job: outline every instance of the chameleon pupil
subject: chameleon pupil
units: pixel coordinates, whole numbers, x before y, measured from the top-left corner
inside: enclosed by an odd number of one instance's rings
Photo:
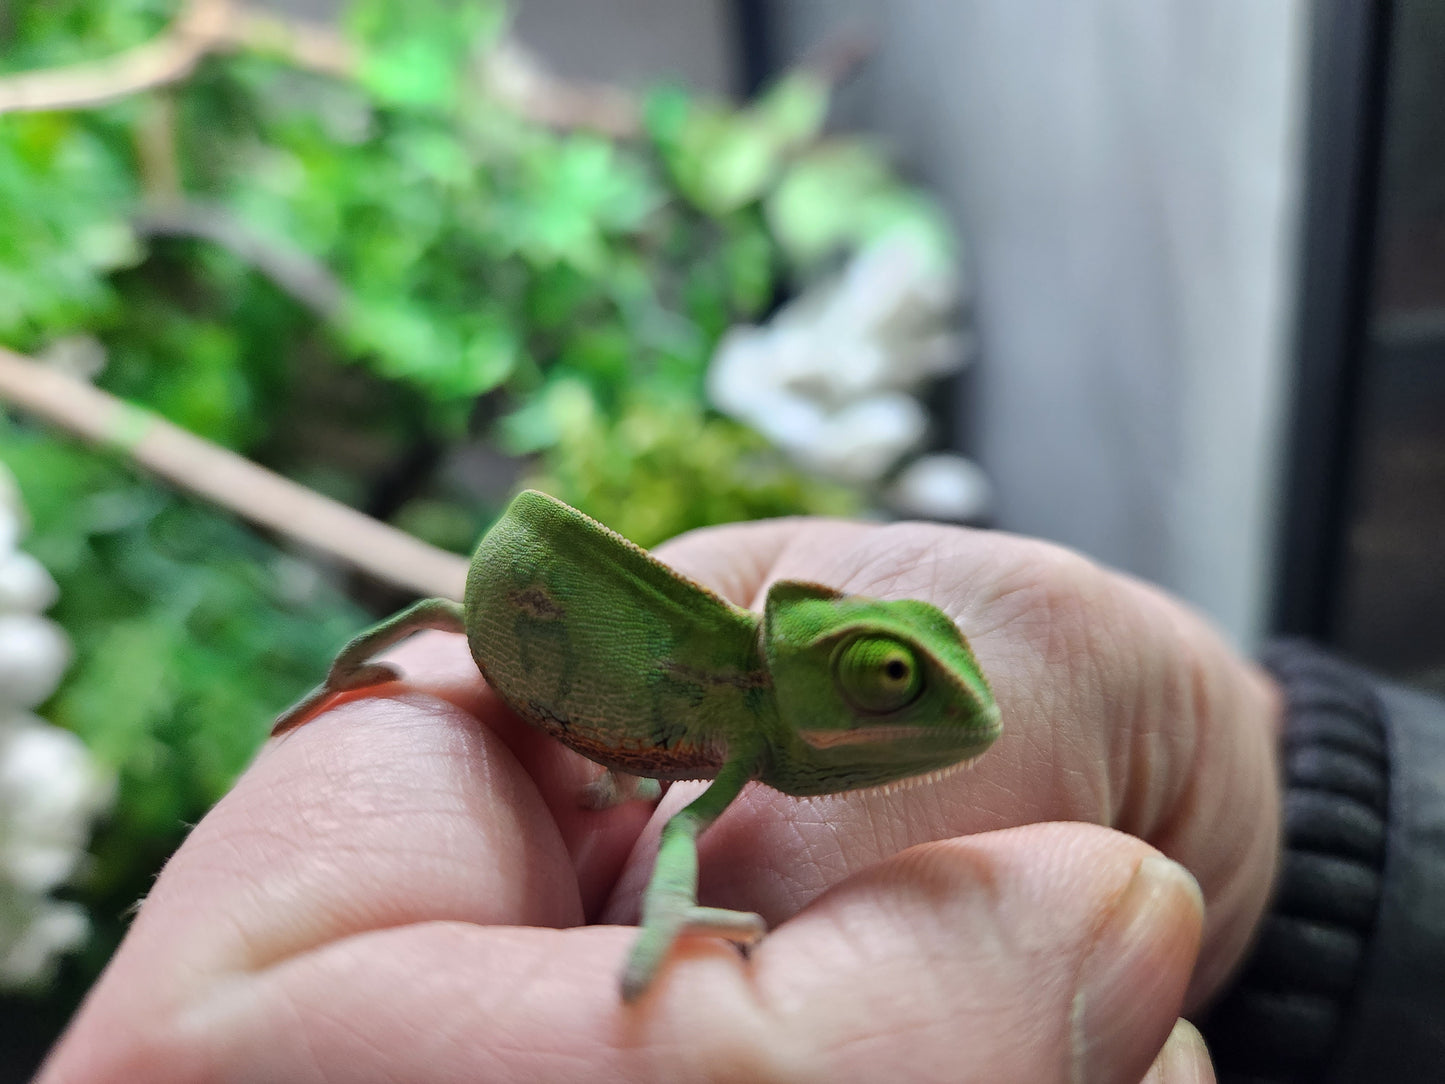
[[[894,682],[901,682],[908,676],[908,668],[906,663],[899,659],[891,659],[886,665],[885,672],[888,678]]]

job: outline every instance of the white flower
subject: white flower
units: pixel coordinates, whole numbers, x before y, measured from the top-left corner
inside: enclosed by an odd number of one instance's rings
[[[6,555],[0,553],[0,613],[11,612],[38,614],[53,605],[59,596],[58,587],[46,568],[34,557],[23,551],[15,550]]]
[[[49,697],[56,687],[70,660],[70,645],[62,630],[53,622],[32,613],[0,614],[0,708],[32,708]]]
[[[899,457],[924,439],[925,415],[911,395],[923,382],[957,368],[967,358],[963,341],[953,329],[951,317],[959,286],[954,272],[907,232],[882,239],[858,254],[837,278],[807,292],[783,308],[767,327],[735,327],[721,340],[708,371],[708,393],[716,408],[749,424],[811,469],[853,482],[875,482]]]
[[[962,522],[981,519],[987,512],[992,501],[992,490],[986,475],[978,465],[965,457],[949,454],[935,454],[921,457],[906,467],[895,480],[887,494],[889,501],[901,514],[945,521]]]

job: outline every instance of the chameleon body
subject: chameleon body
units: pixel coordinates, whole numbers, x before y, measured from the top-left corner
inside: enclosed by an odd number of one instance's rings
[[[426,599],[358,636],[341,651],[325,683],[278,719],[277,734],[304,721],[336,693],[395,680],[395,669],[370,657],[415,631],[433,627],[466,634],[473,658],[490,686],[524,719],[610,771],[589,793],[594,806],[632,795],[635,780],[711,779],[713,785],[664,826],[656,866],[644,897],[642,929],[623,976],[623,997],[631,1001],[644,991],[682,933],[713,933],[748,945],[763,935],[763,920],[754,914],[698,906],[696,838],[752,779],[793,795],[814,795],[882,785],[951,768],[981,754],[999,734],[999,714],[987,682],[961,633],[943,612],[921,600],[870,600],[795,580],[772,584],[761,615],[733,605],[667,567],[626,539],[565,504],[533,490],[520,494],[479,544],[470,566],[464,602]]]

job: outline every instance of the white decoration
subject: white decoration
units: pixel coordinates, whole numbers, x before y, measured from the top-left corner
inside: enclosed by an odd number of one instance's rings
[[[23,512],[6,503],[3,483],[5,475],[0,474],[0,555],[13,553],[26,527]]]
[[[47,569],[34,556],[16,549],[7,555],[0,554],[0,613],[11,612],[38,614],[53,605],[59,597],[59,589]]]
[[[0,708],[29,708],[37,706],[54,692],[70,660],[70,648],[68,640],[58,625],[41,616],[25,613],[0,614]]]
[[[83,859],[92,819],[110,805],[115,787],[111,778],[94,764],[85,745],[75,734],[47,724],[29,713],[18,713],[0,721],[0,879],[28,893],[43,894],[66,882]]]
[[[59,956],[80,946],[89,936],[90,924],[84,908],[75,903],[42,899],[33,907],[7,916],[0,899],[0,989],[14,989],[42,984],[52,977]]]
[[[968,356],[965,344],[952,328],[951,318],[959,288],[956,274],[910,234],[902,232],[882,239],[856,255],[837,278],[807,292],[781,309],[768,327],[739,326],[730,330],[720,343],[708,371],[708,393],[716,408],[750,425],[811,470],[854,483],[875,483],[900,457],[923,441],[927,417],[912,394],[926,381],[960,368]]]
[[[935,454],[921,457],[903,469],[890,487],[886,497],[896,510],[905,515],[945,521],[963,522],[981,519],[989,510],[992,499],[992,488],[984,471],[972,460],[954,454]]]
[[[856,401],[828,415],[823,421],[811,446],[799,451],[799,459],[819,472],[851,482],[867,483],[875,481],[906,451],[918,444],[926,433],[928,419],[916,399],[895,391]]]
[[[14,548],[27,525],[14,477],[0,464],[0,990],[45,984],[52,977],[59,955],[75,948],[87,938],[90,924],[82,906],[51,899],[48,893],[67,882],[83,865],[94,819],[113,802],[115,781],[95,764],[83,742],[73,733],[50,725],[27,710],[46,700],[55,689],[71,655],[69,642],[58,625],[39,615],[59,595],[54,581],[36,559]]]

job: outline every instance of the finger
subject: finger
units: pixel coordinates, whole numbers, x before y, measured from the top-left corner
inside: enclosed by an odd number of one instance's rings
[[[484,726],[499,738],[537,789],[571,857],[585,917],[594,920],[608,896],[638,835],[649,820],[651,805],[642,801],[627,802],[600,814],[583,800],[588,785],[597,779],[602,769],[523,721],[485,683],[462,635],[428,632],[414,636],[382,656],[402,671],[402,681],[368,690],[365,699],[416,702],[417,693],[452,704],[471,718],[465,726]],[[428,770],[424,759],[413,761],[419,771]],[[377,766],[363,763],[357,771],[375,771]]]
[[[804,912],[808,920],[789,938],[790,922],[764,943],[759,962],[760,978],[778,971],[776,998],[807,1007],[806,1029],[832,1026],[844,1055],[836,1068],[854,1070],[858,1079],[951,1079],[950,1067],[966,1049],[971,1080],[1137,1081],[1149,1066],[1176,1022],[1197,952],[1203,916],[1202,898],[1189,874],[1132,837],[1080,824],[1042,824],[915,847],[847,881]],[[838,974],[808,965],[828,954],[849,958]],[[874,1030],[892,1039],[861,1060],[868,1047],[856,1040]],[[907,1044],[936,1035],[935,1047],[911,1055]],[[917,1069],[896,1072],[913,1056]]]
[[[430,921],[568,926],[585,921],[586,913],[573,854],[534,777],[491,726],[443,700],[412,694],[346,703],[269,745],[235,787],[196,828],[166,868],[102,983],[138,982],[161,997],[183,998],[206,976],[255,970],[323,945],[376,930]],[[577,820],[590,819],[593,847],[624,854],[637,830],[622,817],[577,811]],[[540,755],[553,755],[550,743],[539,743]]]
[[[1096,828],[1055,823],[915,848],[841,885],[763,942],[750,962],[712,939],[687,940],[643,1001],[624,1007],[615,982],[632,930],[596,927],[565,931],[482,927],[462,922],[436,922],[379,930],[319,948],[218,986],[152,1028],[149,1045],[131,1044],[125,1028],[91,1026],[92,1043],[64,1047],[44,1081],[168,1079],[156,1066],[185,1066],[194,1079],[324,1081],[682,1080],[1139,1081],[1174,1025],[1198,940],[1201,902],[1188,875],[1134,839]]]
[[[252,970],[330,941],[374,929],[427,920],[565,925],[582,921],[577,882],[558,831],[533,781],[493,730],[444,701],[412,695],[352,702],[327,713],[266,748],[232,791],[203,819],[167,866],[121,952],[143,957],[152,931],[166,939],[168,952],[203,970]]]
[[[704,584],[734,604],[749,607],[757,605],[768,583],[779,577],[774,570],[784,552],[796,552],[815,538],[826,537],[831,545],[844,548],[876,527],[862,522],[808,518],[780,518],[724,525],[690,531],[656,547],[654,555],[682,574]]]
[[[1166,1043],[1141,1084],[1214,1084],[1216,1078],[1203,1038],[1188,1020],[1181,1019],[1177,1022]]]
[[[1004,720],[1003,735],[974,768],[935,785],[884,795],[876,792],[795,801],[761,789],[751,791],[703,840],[702,891],[709,904],[760,911],[776,923],[845,875],[912,843],[1040,820],[1079,819],[1120,828],[1148,840],[1192,869],[1210,900],[1208,950],[1192,997],[1196,1001],[1215,988],[1239,957],[1268,893],[1277,850],[1278,786],[1274,750],[1279,707],[1269,682],[1237,657],[1203,621],[1160,592],[1049,544],[993,533],[915,524],[876,526],[805,520],[724,528],[683,536],[664,556],[737,600],[756,606],[770,581],[789,578],[816,580],[858,595],[927,598],[949,613],[968,638],[995,690]],[[654,843],[644,838],[604,915],[615,920],[633,918]],[[677,786],[657,814],[664,819],[697,791]]]

